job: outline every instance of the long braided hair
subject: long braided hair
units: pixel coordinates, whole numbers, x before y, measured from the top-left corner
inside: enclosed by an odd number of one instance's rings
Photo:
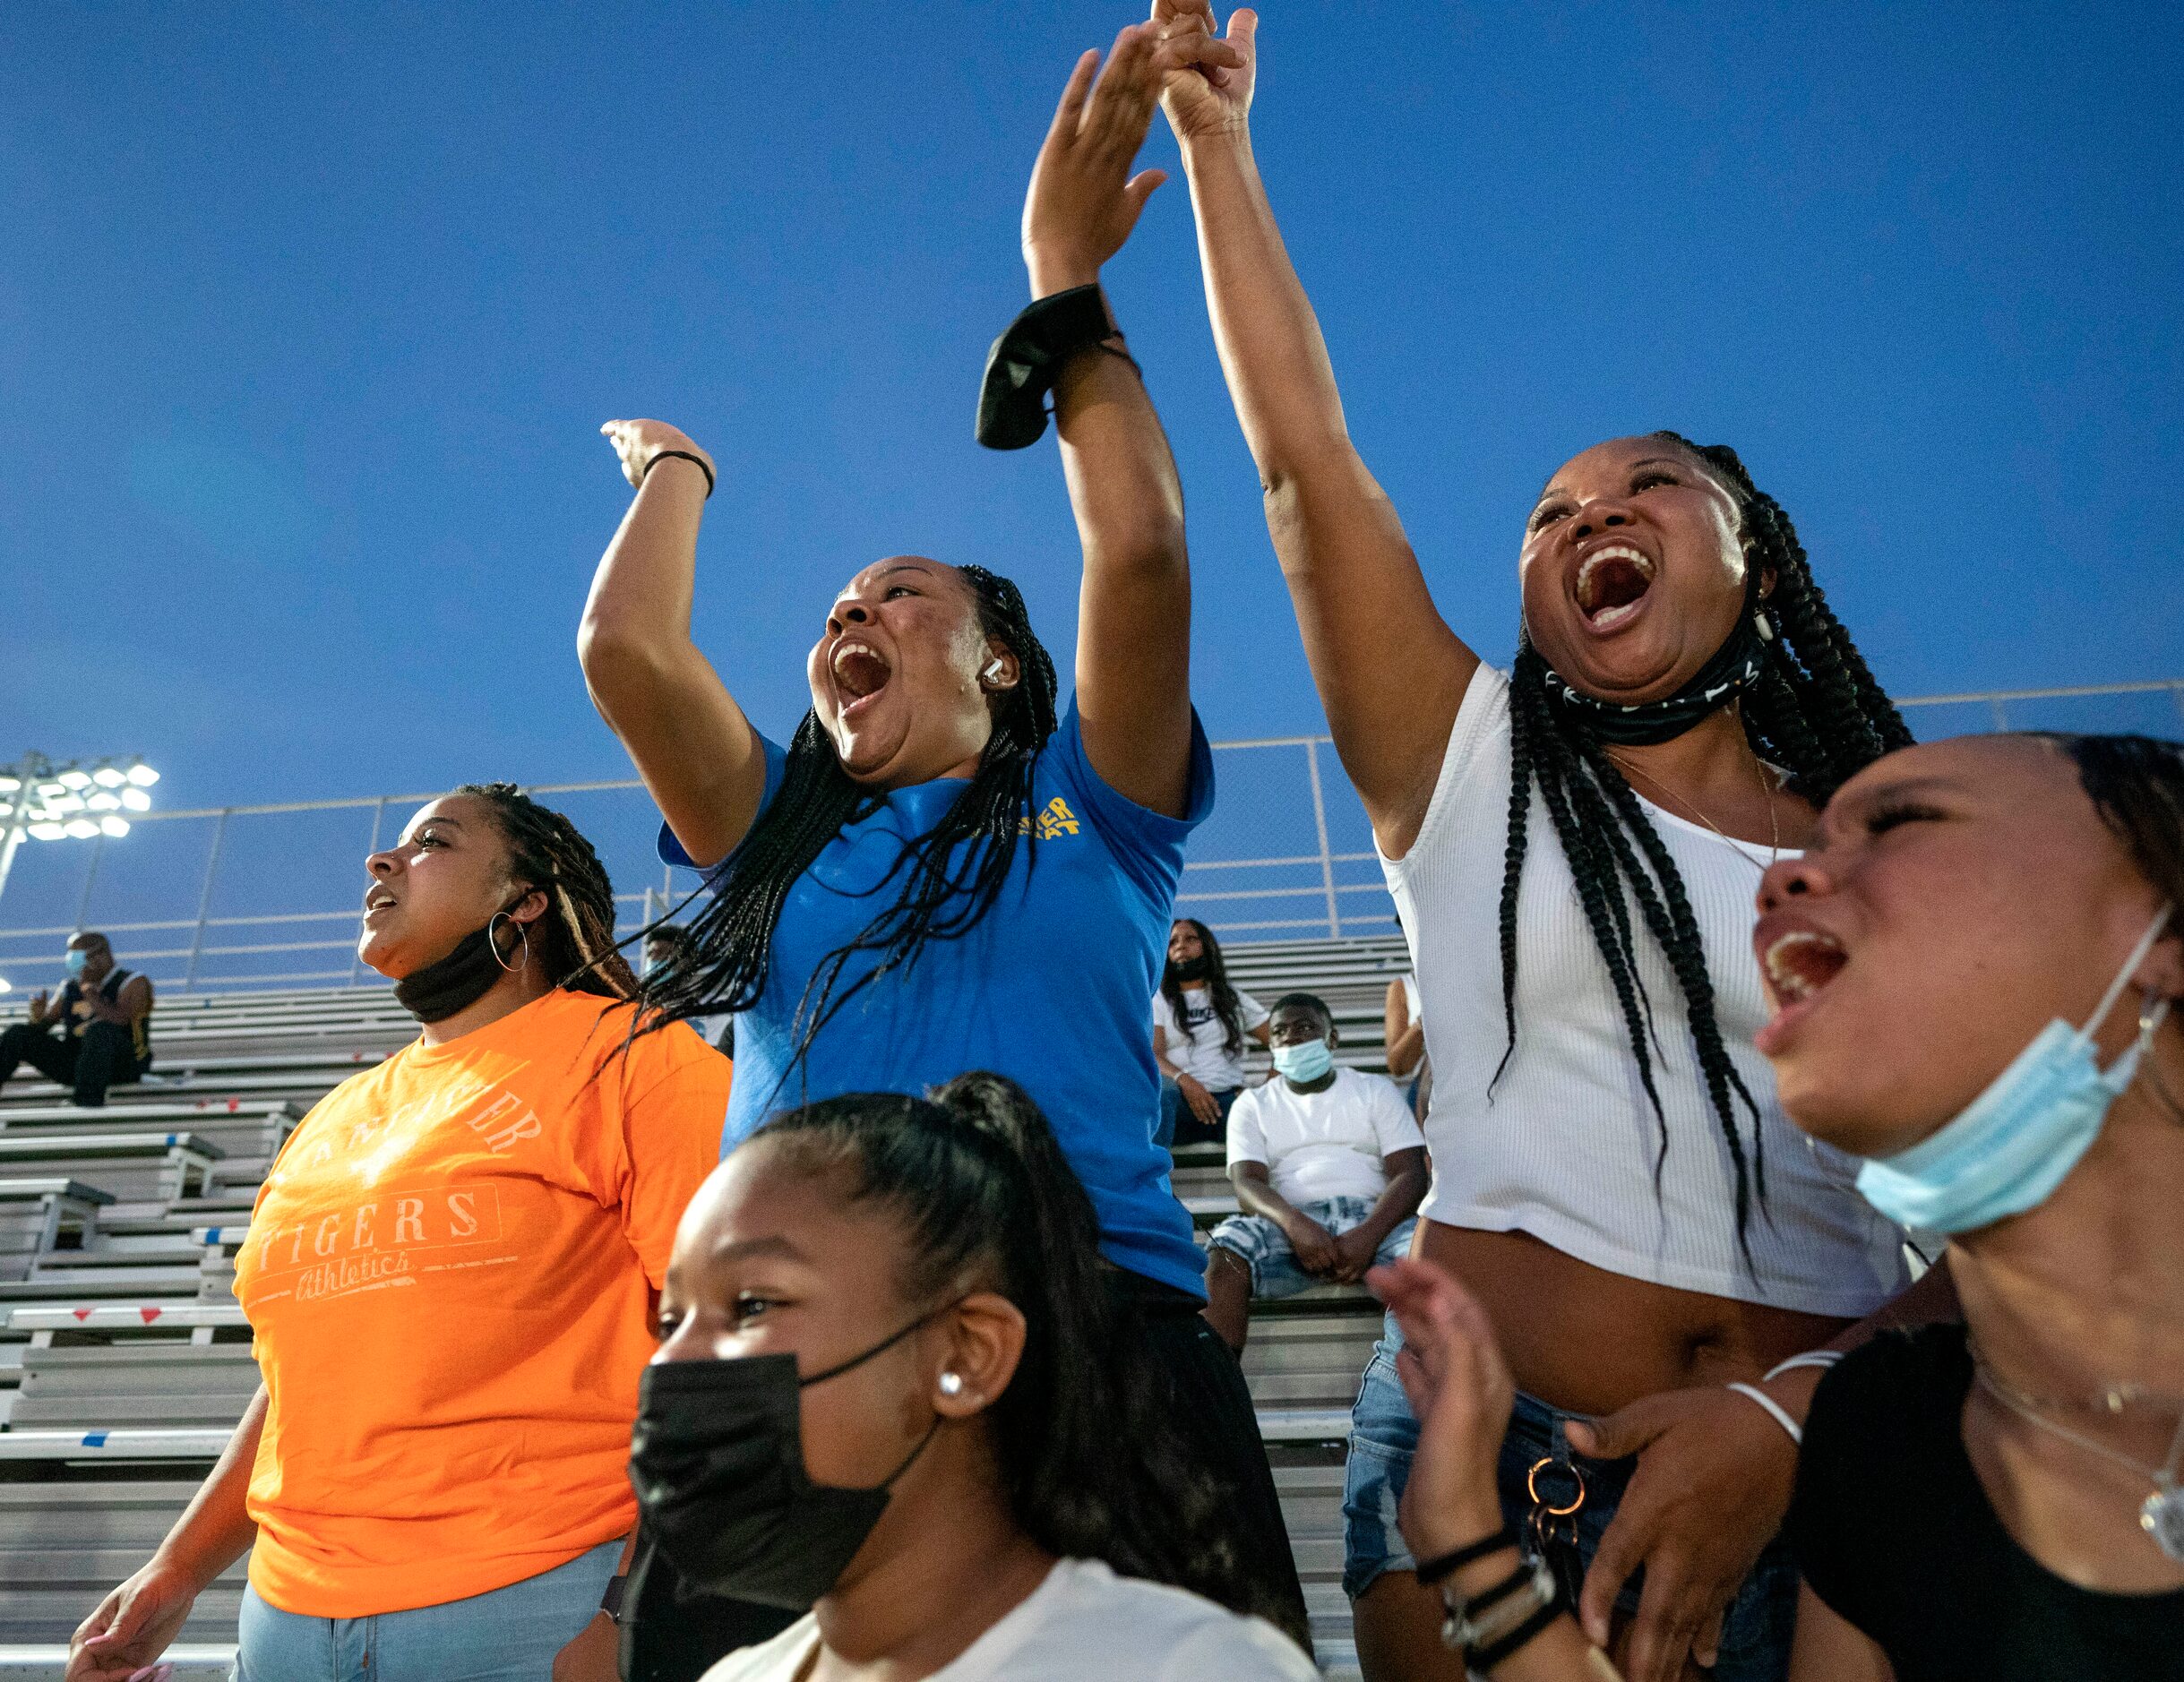
[[[1518,893],[1528,845],[1530,798],[1535,787],[1569,865],[1591,933],[1609,974],[1631,1051],[1659,1129],[1655,1176],[1657,1186],[1670,1141],[1654,1070],[1652,1011],[1635,960],[1638,919],[1665,957],[1683,995],[1700,1070],[1734,1170],[1736,1231],[1749,1260],[1748,1223],[1754,1189],[1765,1203],[1765,1173],[1758,1104],[1729,1059],[1714,1008],[1714,991],[1699,932],[1675,862],[1626,780],[1583,717],[1552,705],[1547,663],[1525,637],[1510,672],[1511,785],[1499,928],[1507,1043],[1495,1080],[1517,1048]],[[1757,488],[1735,451],[1664,431],[1652,434],[1687,453],[1724,485],[1736,502],[1748,569],[1775,580],[1764,607],[1776,634],[1766,644],[1761,674],[1740,699],[1741,723],[1754,753],[1787,772],[1787,788],[1817,806],[1861,768],[1913,738],[1826,601],[1789,518],[1776,501]],[[1751,1148],[1748,1155],[1739,1107],[1750,1117]]]
[[[927,941],[961,938],[983,918],[1000,895],[1021,840],[1036,854],[1032,783],[1036,755],[1055,730],[1057,680],[1053,663],[1032,630],[1020,592],[1011,580],[972,564],[955,569],[973,592],[980,631],[1016,655],[1020,674],[1017,686],[991,695],[992,729],[976,772],[937,826],[904,851],[873,894],[900,879],[896,897],[855,938],[828,954],[804,985],[795,1018],[793,1065],[800,1063],[818,1034],[857,993],[882,975],[911,965]],[[788,893],[843,828],[875,811],[883,800],[850,779],[814,710],[807,712],[791,740],[782,785],[736,851],[708,907],[688,925],[691,943],[647,977],[644,1000],[658,1011],[647,1029],[680,1017],[751,1008],[765,989],[773,940]],[[863,954],[878,960],[844,987],[845,969]]]
[[[1232,1058],[1242,1054],[1245,1034],[1241,1000],[1225,974],[1225,958],[1211,930],[1196,918],[1179,918],[1174,921],[1186,924],[1198,932],[1207,965],[1199,983],[1207,987],[1211,1006],[1223,1028],[1225,1054]],[[1159,989],[1180,1026],[1187,1022],[1182,993],[1185,985],[1171,958],[1165,963]]]
[[[566,815],[541,805],[509,782],[464,784],[455,792],[481,801],[488,807],[509,849],[511,875],[546,892],[550,910],[535,925],[546,974],[555,986],[615,999],[633,998],[639,991],[637,980],[616,946],[615,898],[610,878],[591,845]]]

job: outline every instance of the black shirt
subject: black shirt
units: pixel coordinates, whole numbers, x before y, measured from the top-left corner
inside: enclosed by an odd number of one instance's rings
[[[2103,1678],[2184,1682],[2184,1591],[2140,1595],[2102,1593],[2077,1587],[2045,1569],[2018,1546],[1991,1508],[1962,1440],[1960,1415],[1973,1374],[1963,1325],[1938,1325],[1882,1334],[1826,1374],[1810,1404],[1788,1532],[1805,1578],[1823,1601],[1885,1650],[1899,1682],[2092,1682]]]

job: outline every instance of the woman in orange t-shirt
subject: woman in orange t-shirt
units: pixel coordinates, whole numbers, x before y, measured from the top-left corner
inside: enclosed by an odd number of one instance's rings
[[[569,821],[503,785],[471,785],[420,810],[393,847],[371,854],[359,953],[425,1026],[417,1042],[331,1092],[299,1125],[262,1188],[236,1273],[263,1381],[222,1458],[148,1565],[109,1594],[73,1640],[68,1682],[119,1682],[159,1660],[200,1592],[248,1547],[251,1576],[240,1618],[238,1682],[320,1677],[348,1682],[612,1678],[616,1589],[636,1511],[625,1468],[640,1373],[653,1349],[652,1312],[681,1210],[718,1158],[730,1065],[683,1025],[628,1040],[630,972],[613,947],[613,890],[592,849]]]

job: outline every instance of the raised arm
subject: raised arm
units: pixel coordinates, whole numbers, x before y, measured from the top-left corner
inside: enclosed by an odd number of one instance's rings
[[[1054,388],[1055,418],[1084,559],[1075,676],[1077,702],[1088,757],[1105,782],[1138,804],[1181,817],[1187,804],[1191,741],[1189,681],[1190,582],[1180,486],[1168,443],[1136,368],[1116,337],[1079,353],[1062,368]],[[1098,282],[1100,266],[1121,248],[1164,172],[1130,173],[1158,99],[1163,67],[1156,30],[1140,24],[1120,33],[1095,84],[1097,53],[1085,53],[1071,73],[1035,168],[1024,210],[1022,245],[1034,299]]]
[[[1232,399],[1262,481],[1268,521],[1335,744],[1387,854],[1406,853],[1422,822],[1454,717],[1477,659],[1440,619],[1393,507],[1352,445],[1325,345],[1313,312],[1287,255],[1253,158],[1248,124],[1255,59],[1256,13],[1240,10],[1219,41],[1207,0],[1156,0],[1152,12],[1171,51],[1163,101],[1180,142],[1191,192],[1209,313]]]
[[[709,867],[731,852],[750,830],[764,794],[765,767],[759,740],[726,686],[690,638],[696,539],[713,468],[709,458],[678,430],[658,421],[611,421],[603,426],[637,493],[598,567],[579,631],[578,649],[589,691],[599,714],[622,742],[667,823],[694,862]],[[693,461],[670,451],[704,458],[703,468]]]

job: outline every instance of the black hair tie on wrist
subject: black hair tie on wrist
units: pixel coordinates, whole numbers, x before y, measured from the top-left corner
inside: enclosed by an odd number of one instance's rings
[[[654,453],[647,462],[640,476],[640,486],[648,478],[651,470],[663,459],[676,459],[686,460],[697,465],[705,476],[708,485],[707,497],[709,501],[715,485],[715,472],[701,456],[690,451],[675,450],[663,450]]]
[[[1416,1579],[1423,1585],[1431,1586],[1440,1582],[1462,1567],[1507,1547],[1517,1546],[1518,1537],[1506,1523],[1497,1532],[1474,1543],[1418,1564],[1415,1569]]]
[[[999,451],[1026,448],[1042,436],[1048,424],[1045,399],[1063,363],[1081,350],[1099,348],[1137,365],[1125,350],[1105,342],[1121,336],[1101,287],[1096,284],[1068,289],[1037,300],[1020,313],[990,348],[980,393],[976,428],[978,443]]]

